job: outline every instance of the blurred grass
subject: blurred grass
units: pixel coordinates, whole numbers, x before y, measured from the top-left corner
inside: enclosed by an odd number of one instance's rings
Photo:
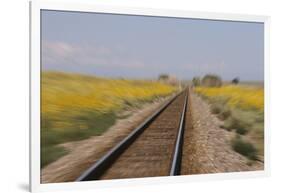
[[[251,143],[247,141],[242,139],[241,137],[237,136],[236,137],[232,139],[231,144],[232,144],[232,148],[237,152],[245,156],[251,160],[253,160],[257,159],[257,150],[255,146]]]
[[[232,142],[232,146],[234,150],[251,159],[258,155],[263,157],[264,153],[264,89],[261,87],[237,85],[227,85],[229,86],[215,87],[196,87],[194,90],[204,98],[208,100],[211,105],[211,113],[218,115],[216,116],[224,122],[222,127],[229,131],[235,131],[239,138],[236,137]]]
[[[60,157],[66,155],[68,153],[63,147],[53,146],[42,146],[41,144],[41,167],[42,167],[56,160]]]
[[[42,72],[41,109],[41,168],[68,152],[57,144],[84,139],[94,135],[100,135],[115,123],[116,119],[119,118],[118,113],[126,110],[131,107],[140,107],[142,103],[152,101],[158,97],[163,97],[171,94],[176,91],[175,87],[155,81],[142,80],[107,79],[98,77],[75,74],[56,72]]]

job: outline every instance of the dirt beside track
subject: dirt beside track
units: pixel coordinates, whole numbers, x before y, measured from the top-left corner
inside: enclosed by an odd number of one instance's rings
[[[192,92],[190,92],[189,101],[189,110],[187,111],[186,126],[184,138],[181,173],[182,175],[197,174],[216,173],[233,172],[246,171],[263,170],[263,163],[257,162],[250,164],[247,158],[234,151],[231,147],[230,141],[234,134],[234,133],[221,128],[220,126],[222,123],[217,117],[210,112],[210,106],[201,98]]]

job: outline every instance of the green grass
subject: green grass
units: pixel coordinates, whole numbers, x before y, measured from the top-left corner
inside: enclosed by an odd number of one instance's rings
[[[239,137],[235,137],[232,141],[232,146],[235,151],[247,157],[251,160],[253,160],[257,159],[257,154],[258,152],[255,146],[251,143],[244,140]]]
[[[41,146],[41,168],[42,168],[47,165],[47,164],[52,162],[56,160],[60,157],[66,155],[68,153],[65,149],[65,148],[52,145],[50,146]]]
[[[50,124],[54,121],[50,118],[45,116],[41,123],[42,124],[41,137],[41,168],[52,162],[56,160],[60,157],[66,154],[67,152],[63,147],[59,147],[56,145],[70,141],[75,141],[85,139],[91,136],[96,135],[100,135],[104,132],[111,126],[116,122],[116,116],[114,112],[104,113],[103,114],[95,112],[85,112],[73,117],[68,117],[68,119],[73,119],[71,120],[77,124],[71,127],[66,129],[54,128],[52,124]],[[79,129],[79,124],[83,124],[83,128]],[[67,113],[64,115],[67,116]]]

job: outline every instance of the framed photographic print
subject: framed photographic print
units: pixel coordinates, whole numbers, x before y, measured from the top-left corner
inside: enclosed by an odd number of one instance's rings
[[[265,16],[258,16],[169,10],[103,6],[92,4],[70,3],[53,3],[42,1],[33,1],[30,5],[30,54],[31,113],[30,118],[30,182],[32,191],[68,189],[89,187],[124,186],[137,184],[183,182],[196,180],[227,179],[267,175],[269,171],[269,78],[268,74],[269,62],[268,54],[269,18]]]

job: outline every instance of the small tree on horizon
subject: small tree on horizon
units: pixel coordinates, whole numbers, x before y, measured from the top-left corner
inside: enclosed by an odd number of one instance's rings
[[[202,87],[203,86],[210,87],[218,87],[222,86],[222,82],[221,78],[217,75],[213,74],[208,74],[204,76],[201,82]]]
[[[237,77],[232,80],[232,84],[238,84],[239,82],[239,77]]]
[[[158,80],[167,80],[169,77],[169,75],[167,74],[160,74],[158,78]]]
[[[192,80],[192,85],[196,87],[196,86],[200,86],[201,81],[200,78],[201,77],[194,77]]]

